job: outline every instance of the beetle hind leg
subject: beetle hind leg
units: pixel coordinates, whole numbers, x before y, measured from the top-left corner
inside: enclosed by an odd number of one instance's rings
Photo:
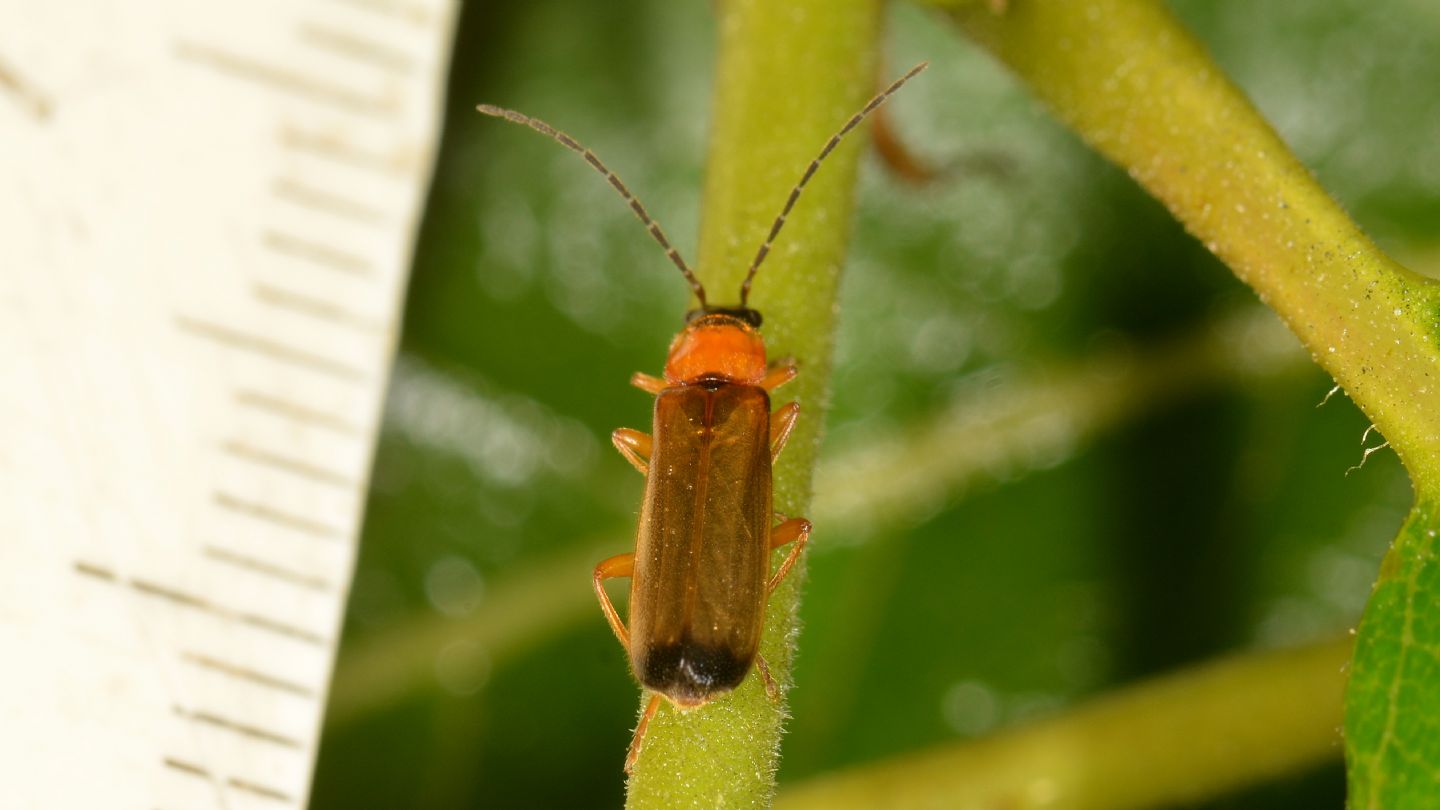
[[[629,774],[633,772],[634,765],[641,751],[644,738],[648,730],[648,725],[658,710],[662,697],[659,693],[653,694],[645,709],[634,733],[627,755],[624,766],[625,773]]]
[[[755,661],[763,680],[764,686],[767,696],[772,703],[779,703],[780,699],[780,695],[778,686],[772,676],[768,664],[763,655],[757,653]]]
[[[610,578],[632,576],[634,568],[634,553],[625,553],[605,559],[596,566],[593,575],[593,584],[603,612],[617,638],[628,653],[630,645],[629,633],[619,616],[603,586],[603,581]]]
[[[794,542],[794,546],[769,581],[767,585],[767,594],[772,592],[788,574],[807,544],[813,525],[805,518],[793,518],[772,529],[769,546],[772,550],[788,543]]]

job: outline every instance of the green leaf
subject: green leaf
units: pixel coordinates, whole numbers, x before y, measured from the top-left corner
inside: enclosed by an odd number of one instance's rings
[[[1361,622],[1346,707],[1345,733],[1350,762],[1350,804],[1352,808],[1432,808],[1440,794],[1440,665],[1440,562],[1436,558],[1440,513],[1435,501],[1424,500],[1413,510],[1382,565],[1381,573]]]

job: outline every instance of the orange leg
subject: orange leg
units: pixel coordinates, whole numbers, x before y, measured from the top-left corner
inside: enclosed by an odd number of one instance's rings
[[[609,558],[599,563],[594,570],[593,584],[603,612],[611,626],[617,638],[628,653],[630,644],[628,631],[622,622],[603,586],[603,581],[610,578],[632,576],[634,568],[634,553],[623,553]]]
[[[806,545],[813,525],[805,518],[793,518],[772,529],[770,541],[770,546],[772,550],[791,542],[795,543],[789,554],[779,567],[767,585],[767,594],[773,591],[788,574]]]
[[[662,697],[658,692],[652,696],[636,728],[625,762],[624,769],[625,773],[630,774],[641,750],[644,738],[648,729],[648,725],[658,710]]]
[[[759,385],[768,392],[792,380],[798,373],[798,367],[794,358],[785,358],[772,368],[762,380]]]
[[[618,451],[643,475],[648,474],[648,459],[652,452],[653,444],[652,437],[640,431],[626,428],[618,428],[612,432],[612,442]]]
[[[652,395],[657,395],[668,385],[664,379],[655,377],[641,372],[635,372],[630,379],[630,383],[634,386]]]
[[[799,414],[800,408],[798,402],[790,402],[776,411],[772,416],[772,422],[770,432],[770,442],[772,462],[779,456],[794,426]]]

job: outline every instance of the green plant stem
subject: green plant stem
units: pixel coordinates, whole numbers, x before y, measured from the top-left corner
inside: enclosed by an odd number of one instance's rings
[[[1162,5],[1152,0],[1094,0],[1082,4],[1014,0],[1003,15],[964,5],[949,12],[963,28],[1010,67],[1066,122],[1096,149],[1126,170],[1276,311],[1389,440],[1422,491],[1440,488],[1440,350],[1436,341],[1438,285],[1401,267],[1378,249],[1326,193],[1246,99]]]
[[[1003,15],[958,5],[949,12],[962,27],[1015,71],[1066,122],[1105,156],[1122,166],[1272,307],[1371,420],[1403,461],[1416,489],[1417,505],[1384,562],[1361,622],[1346,706],[1346,749],[1352,807],[1431,807],[1440,788],[1440,748],[1433,719],[1440,706],[1440,555],[1435,505],[1440,502],[1440,287],[1385,257],[1325,192],[1180,24],[1155,0],[1090,0],[1084,3],[1015,0]]]
[[[786,810],[836,810],[845,808],[974,809],[1118,810],[1192,803],[1338,757],[1344,666],[1352,647],[1347,639],[1299,649],[1237,656],[1117,691],[1055,718],[979,741],[962,743],[818,778],[783,790],[776,807]]]
[[[720,37],[697,271],[713,304],[737,303],[739,284],[785,198],[822,145],[877,89],[876,54],[880,18],[878,0],[732,0],[717,5]],[[772,358],[790,356],[799,360],[800,378],[777,393],[777,404],[793,397],[804,410],[775,471],[775,509],[790,515],[805,514],[830,375],[836,292],[852,215],[857,156],[864,136],[858,132],[829,158],[790,217],[754,285],[750,304],[765,315],[764,331]],[[752,675],[735,693],[684,714],[666,703],[652,722],[629,786],[629,808],[737,807],[765,806],[772,796],[784,708],[768,700],[758,677]],[[788,685],[802,572],[798,567],[771,598],[761,651],[782,691]]]

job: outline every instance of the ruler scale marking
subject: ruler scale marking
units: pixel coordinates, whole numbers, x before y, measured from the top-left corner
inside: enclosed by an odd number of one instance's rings
[[[346,530],[272,507],[266,504],[222,491],[216,491],[213,495],[214,503],[222,509],[253,519],[266,522],[315,537],[326,539],[341,539],[349,534]]]
[[[336,586],[326,578],[294,570],[250,556],[237,553],[231,550],[208,544],[203,547],[203,555],[209,560],[234,567],[298,587],[327,594],[336,590]]]
[[[323,646],[329,644],[329,639],[312,631],[270,617],[217,604],[200,596],[173,586],[142,579],[129,579],[118,576],[113,570],[87,561],[77,561],[73,567],[78,573],[110,583],[123,584],[138,593],[160,599],[174,606],[195,610],[223,619],[227,619],[312,645]]]
[[[0,524],[21,528],[0,546],[0,627],[12,689],[0,691],[0,715],[25,746],[10,749],[5,800],[36,807],[138,807],[201,810],[306,805],[331,666],[351,571],[402,290],[437,134],[454,0],[344,0],[298,5],[278,0],[222,5],[140,0],[124,4],[125,26],[115,26],[115,0],[76,0],[64,14],[22,4],[0,5],[0,28],[22,45],[0,63],[0,115],[10,106],[16,148],[0,150],[0,209],[14,215],[0,249],[0,295],[8,303],[0,354],[20,359],[0,382],[0,418],[24,438],[0,456]],[[86,779],[51,779],[64,771],[84,772]]]
[[[234,399],[238,405],[263,411],[306,425],[324,429],[350,437],[360,437],[366,435],[366,430],[346,420],[344,415],[321,408],[298,403],[282,397],[247,388],[234,390]]]
[[[264,283],[256,283],[251,290],[258,301],[266,305],[287,309],[330,324],[371,334],[385,332],[385,326],[333,302],[320,300],[301,293]]]

